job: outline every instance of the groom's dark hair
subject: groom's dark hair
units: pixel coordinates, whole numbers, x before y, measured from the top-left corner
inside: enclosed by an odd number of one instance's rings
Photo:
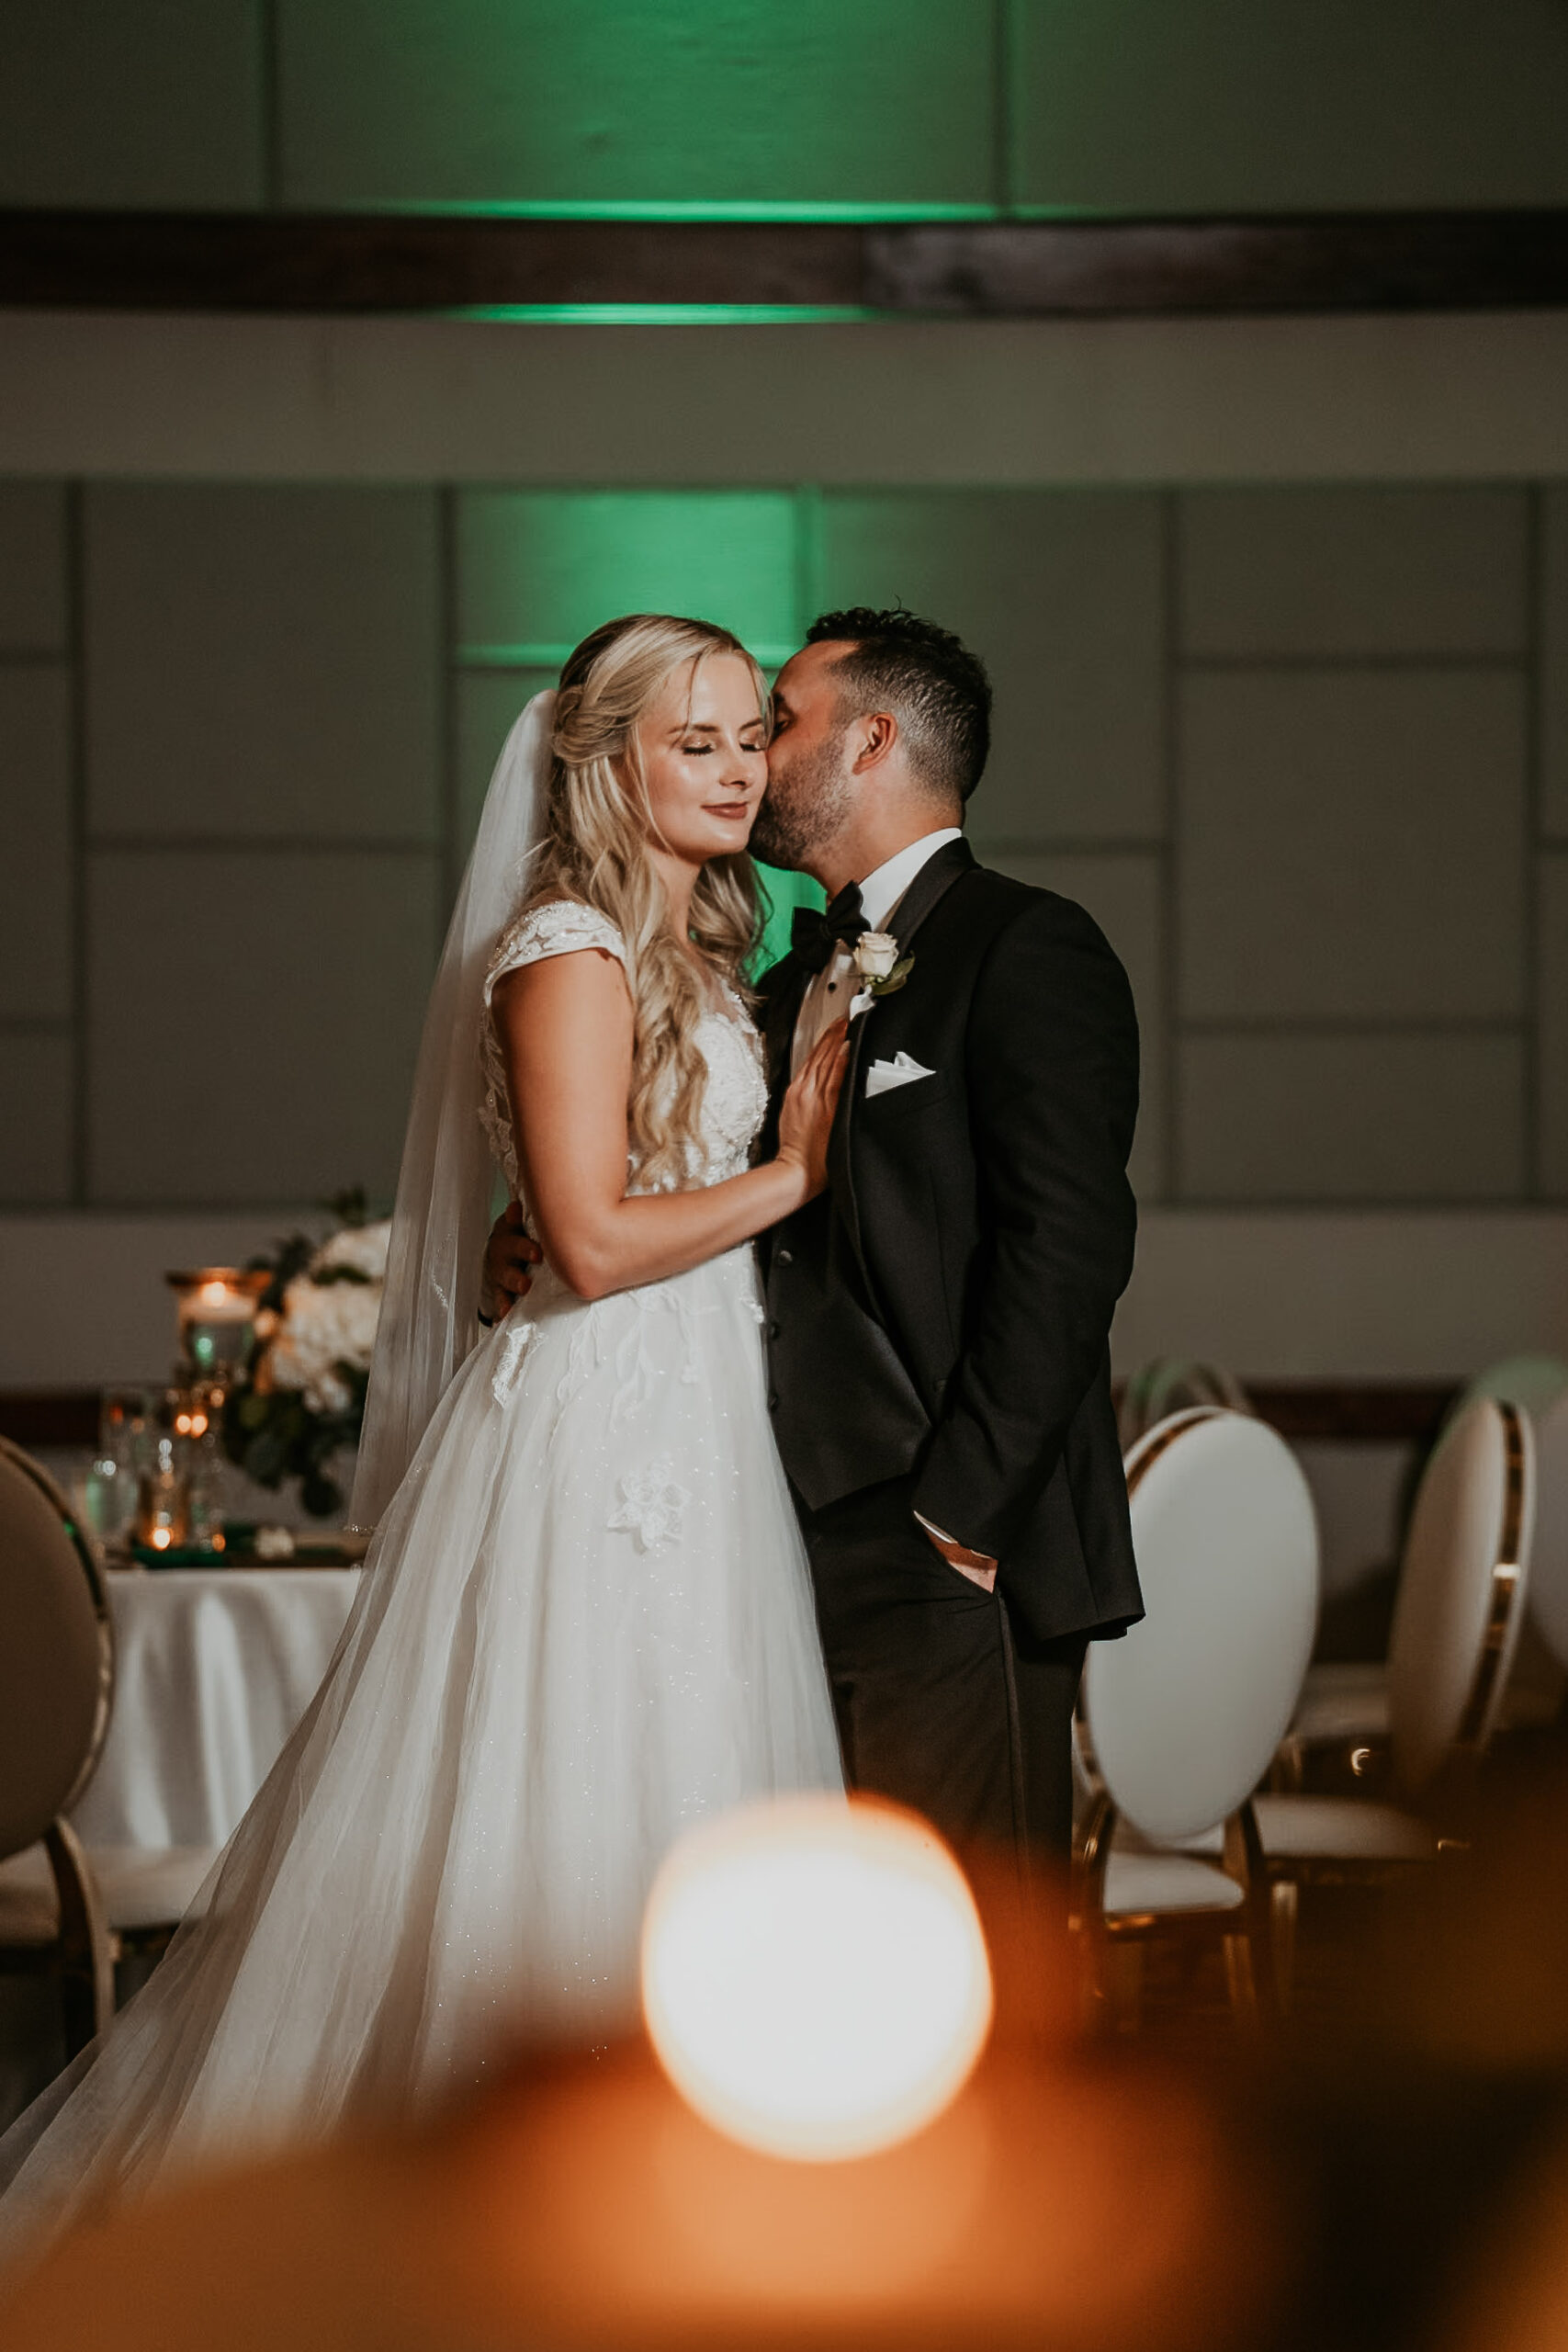
[[[840,718],[845,720],[882,707],[897,718],[916,775],[932,791],[967,800],[983,773],[989,747],[992,689],[984,664],[953,633],[898,606],[891,609],[852,607],[819,616],[807,631],[807,643],[845,642],[851,649],[834,666]]]

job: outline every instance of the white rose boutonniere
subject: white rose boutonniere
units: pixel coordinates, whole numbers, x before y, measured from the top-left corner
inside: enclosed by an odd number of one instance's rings
[[[904,985],[915,961],[912,956],[899,957],[897,940],[890,933],[867,931],[855,941],[852,954],[862,985],[851,1006],[851,1018],[869,1008],[874,999],[894,992]]]

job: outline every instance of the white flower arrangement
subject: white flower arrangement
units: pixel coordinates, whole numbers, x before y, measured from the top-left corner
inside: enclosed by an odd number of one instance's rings
[[[390,1233],[390,1221],[365,1222],[362,1195],[346,1194],[332,1204],[348,1221],[318,1246],[301,1235],[280,1246],[274,1260],[262,1261],[274,1277],[255,1319],[255,1345],[243,1378],[231,1391],[225,1408],[224,1432],[227,1451],[259,1484],[275,1488],[288,1476],[299,1476],[305,1509],[322,1516],[337,1508],[343,1497],[324,1467],[333,1454],[357,1442],[379,1314]]]
[[[287,1283],[277,1321],[257,1372],[257,1385],[300,1392],[310,1411],[338,1417],[349,1411],[354,1396],[345,1373],[368,1374],[379,1315],[389,1227],[382,1225],[338,1237],[313,1261],[310,1269]],[[379,1236],[378,1263],[372,1272],[364,1253],[327,1256],[337,1242],[367,1240]],[[321,1274],[336,1267],[352,1269],[360,1278],[322,1282]]]

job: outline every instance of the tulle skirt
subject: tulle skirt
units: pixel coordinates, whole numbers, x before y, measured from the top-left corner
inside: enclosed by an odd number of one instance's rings
[[[841,1785],[839,1757],[803,1548],[768,1424],[757,1273],[745,1249],[674,1279],[584,1305],[547,1272],[461,1368],[377,1533],[356,1602],[324,1683],[213,1872],[205,1916],[185,1924],[143,1991],[0,2143],[0,2254],[217,2153],[325,2131],[348,2115],[407,2113],[482,2077],[487,2063],[523,2035],[604,2039],[635,2020],[639,1915],[657,1864],[685,1824],[758,1793]]]

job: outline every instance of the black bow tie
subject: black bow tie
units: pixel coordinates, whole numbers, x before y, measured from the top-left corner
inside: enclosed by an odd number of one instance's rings
[[[819,973],[828,966],[836,945],[841,944],[848,947],[871,928],[863,912],[860,887],[852,882],[838,894],[824,912],[807,907],[796,907],[793,917],[791,941],[792,951],[813,975]]]

